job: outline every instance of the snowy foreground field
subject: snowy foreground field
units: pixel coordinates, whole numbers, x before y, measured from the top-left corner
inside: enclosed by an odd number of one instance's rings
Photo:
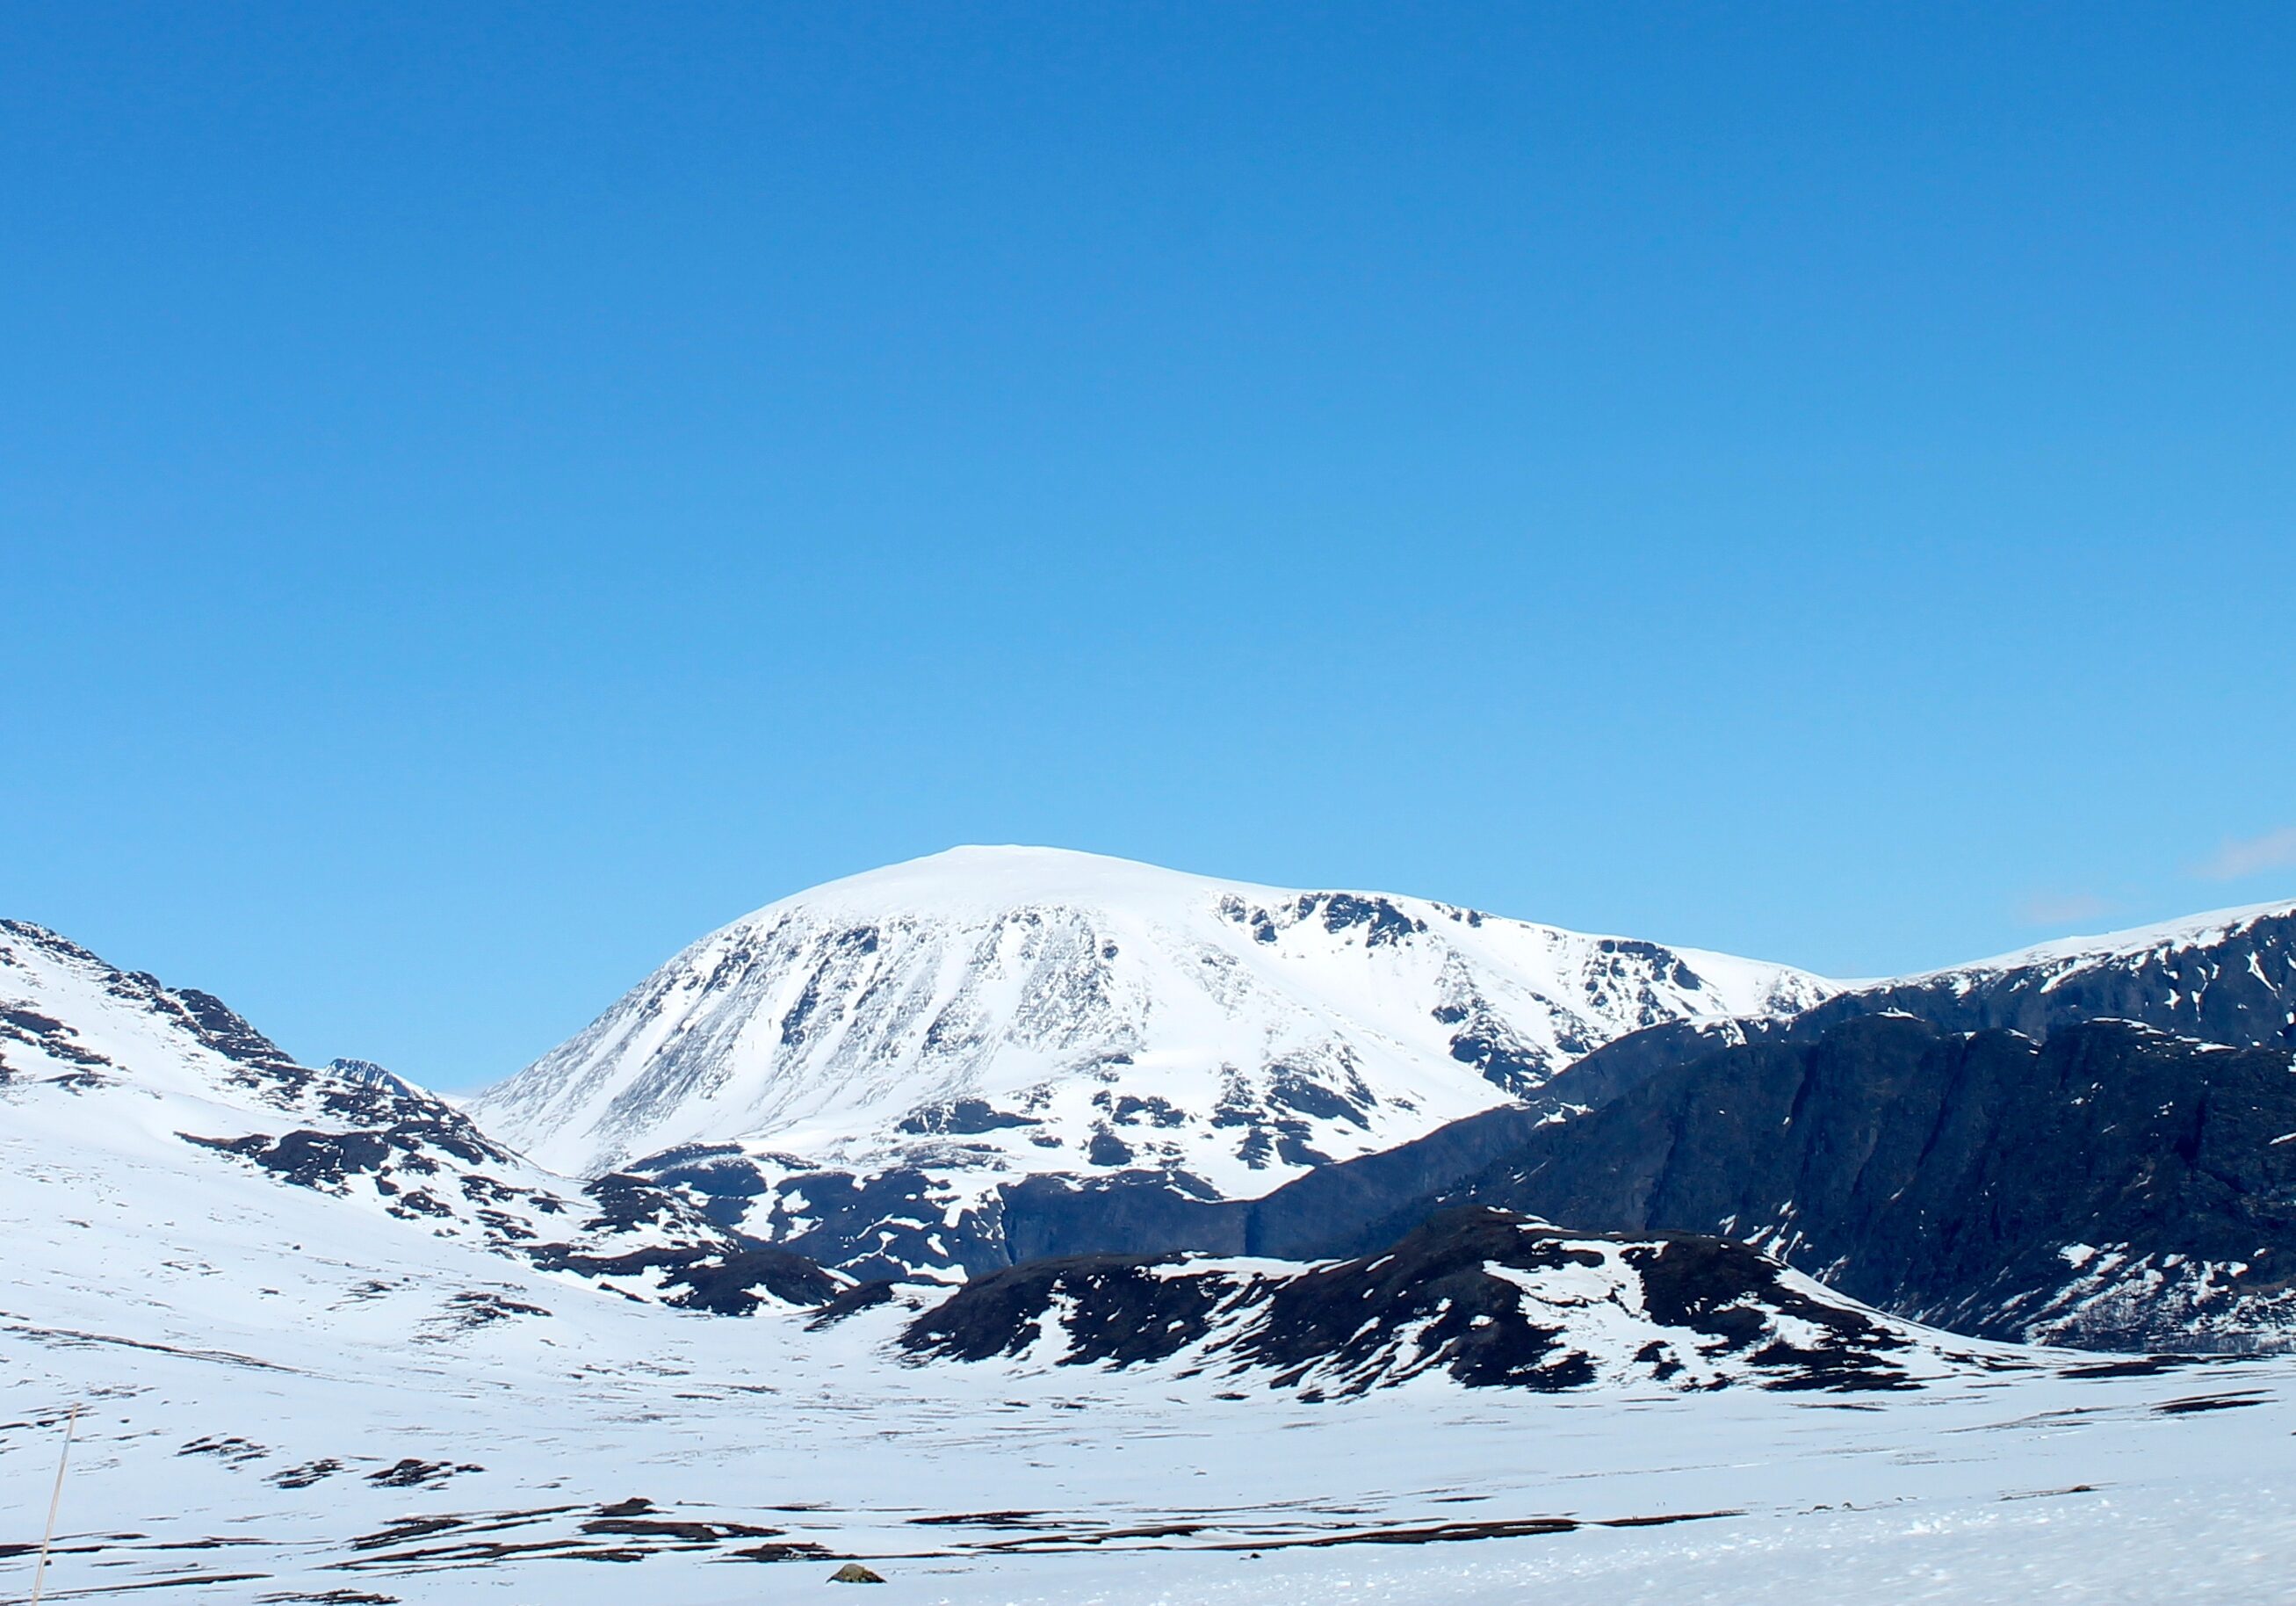
[[[1703,1398],[1472,1394],[1435,1384],[1344,1405],[1223,1400],[1103,1375],[895,1368],[871,1360],[857,1331],[801,1361],[793,1322],[731,1323],[694,1317],[636,1368],[596,1358],[616,1324],[546,1342],[507,1322],[442,1341],[426,1364],[357,1348],[327,1358],[245,1337],[241,1353],[171,1353],[13,1323],[7,1336],[5,1507],[28,1541],[48,1488],[56,1404],[73,1395],[90,1400],[50,1591],[59,1600],[182,1585],[209,1599],[726,1602],[816,1596],[834,1562],[784,1545],[867,1558],[889,1578],[882,1598],[921,1602],[1761,1601],[1790,1587],[1898,1600],[2284,1601],[2296,1553],[2288,1367],[2278,1363],[2128,1378],[2026,1377],[1856,1404],[1737,1391]]]
[[[890,1581],[872,1597],[891,1602],[1700,1602],[1864,1596],[1897,1601],[2284,1601],[2296,1560],[2296,1363],[2273,1359],[2149,1369],[2089,1356],[1986,1352],[2013,1365],[1882,1395],[1468,1390],[1432,1379],[1330,1404],[1212,1379],[1019,1363],[906,1364],[885,1353],[902,1311],[882,1306],[818,1332],[793,1313],[734,1321],[629,1303],[448,1242],[410,1247],[401,1223],[361,1216],[340,1222],[324,1253],[295,1244],[295,1190],[234,1176],[152,1211],[161,1173],[61,1175],[10,1145],[11,1198],[70,1198],[73,1215],[9,1222],[0,1295],[0,1490],[7,1600],[24,1598],[66,1404],[85,1402],[49,1598],[110,1598],[141,1590],[204,1600],[736,1602],[816,1597],[840,1557],[865,1557]]]

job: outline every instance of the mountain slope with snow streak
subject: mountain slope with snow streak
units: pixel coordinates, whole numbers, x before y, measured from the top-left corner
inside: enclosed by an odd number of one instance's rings
[[[1575,1063],[1542,1090],[1534,1102],[1545,1113],[1601,1108],[1655,1076],[1718,1053],[1759,1044],[1811,1043],[1846,1022],[1875,1015],[1906,1015],[1955,1033],[2012,1030],[2038,1042],[2064,1029],[2095,1021],[2124,1020],[2180,1038],[2233,1048],[2296,1050],[2296,904],[2284,902],[2199,914],[2123,931],[2058,939],[1992,958],[1896,978],[1854,982],[1800,1014],[1674,1021],[1628,1034]],[[1416,1182],[1429,1195],[1465,1181],[1527,1129],[1521,1111],[1470,1119],[1430,1139]],[[1404,1194],[1351,1200],[1354,1227],[1375,1239],[1390,1226],[1386,1214],[1412,1206],[1407,1182]],[[1311,1223],[1309,1231],[1277,1235],[1286,1250],[1367,1241],[1336,1230],[1320,1238]]]
[[[1655,1022],[1796,1010],[1827,996],[1831,984],[1784,967],[1519,922],[1424,900],[1360,893],[1288,891],[1208,879],[1095,855],[1046,849],[964,848],[815,888],[723,927],[677,955],[573,1040],[469,1105],[487,1129],[551,1167],[586,1174],[625,1165],[695,1187],[746,1231],[840,1261],[887,1248],[869,1271],[996,1263],[993,1190],[1028,1175],[1153,1174],[1193,1198],[1254,1198],[1323,1163],[1388,1148],[1527,1092],[1597,1045]]]

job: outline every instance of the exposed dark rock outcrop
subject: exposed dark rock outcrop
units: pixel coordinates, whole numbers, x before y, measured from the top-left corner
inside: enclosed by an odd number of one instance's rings
[[[1300,1390],[1305,1397],[1354,1394],[1439,1372],[1464,1385],[1557,1391],[1625,1378],[1694,1388],[1743,1382],[1772,1388],[1890,1389],[1980,1358],[1954,1353],[1797,1278],[1751,1248],[1718,1238],[1661,1234],[1636,1238],[1566,1234],[1506,1212],[1472,1207],[1439,1214],[1379,1256],[1287,1269],[1181,1257],[1084,1256],[1026,1264],[977,1281],[909,1323],[901,1342],[916,1357],[980,1362],[1002,1355],[1062,1364],[1147,1365]]]
[[[2177,1035],[2228,1045],[2296,1047],[2296,913],[2267,913],[2107,952],[2044,957],[2013,966],[1970,968],[1877,985],[1841,995],[1807,1012],[1802,1022],[1821,1031],[1855,1015],[1898,1010],[1956,1031],[2005,1028],[2043,1038],[2067,1024],[2105,1018],[2136,1021]]]
[[[649,1272],[659,1273],[661,1284],[680,1291],[665,1297],[665,1304],[734,1317],[752,1314],[770,1298],[800,1307],[823,1306],[836,1298],[848,1285],[807,1257],[772,1246],[751,1244],[744,1246],[685,1246],[636,1249],[613,1255],[586,1255],[557,1246],[536,1249],[532,1257],[543,1269],[569,1271],[583,1277],[605,1280],[640,1279]]]

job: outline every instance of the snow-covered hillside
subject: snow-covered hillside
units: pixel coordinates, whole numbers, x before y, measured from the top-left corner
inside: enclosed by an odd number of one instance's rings
[[[1092,855],[1045,849],[964,848],[828,885],[772,905],[693,943],[559,1050],[471,1103],[487,1130],[552,1167],[590,1175],[662,1156],[741,1174],[718,1194],[759,1200],[738,1218],[748,1231],[786,1240],[820,1223],[821,1171],[864,1181],[899,1171],[923,1178],[889,1207],[890,1225],[937,1216],[949,1234],[999,1183],[1033,1174],[1157,1173],[1195,1197],[1253,1198],[1321,1163],[1385,1149],[1529,1090],[1599,1044],[1654,1022],[1795,1010],[1827,995],[1828,984],[1785,968],[1626,939],[1588,936],[1407,897],[1229,884]],[[965,1256],[918,1241],[893,1254],[894,1264],[953,1264]],[[847,1234],[872,1245],[874,1219]]]
[[[17,1157],[6,1182],[18,1187],[76,1166],[126,1197],[116,1242],[90,1241],[92,1264],[131,1262],[160,1240],[160,1226],[226,1210],[239,1219],[302,1222],[290,1235],[322,1244],[354,1222],[373,1223],[419,1260],[437,1240],[452,1240],[639,1297],[693,1304],[822,1297],[830,1289],[817,1270],[742,1242],[669,1195],[625,1177],[583,1184],[551,1175],[495,1144],[453,1108],[373,1066],[318,1069],[299,1066],[217,998],[119,969],[61,935],[24,922],[0,921],[0,1128]],[[35,1189],[47,1209],[78,1215],[86,1203]]]

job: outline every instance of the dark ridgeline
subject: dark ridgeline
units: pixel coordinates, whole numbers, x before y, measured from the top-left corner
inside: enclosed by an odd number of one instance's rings
[[[1763,1245],[1841,1292],[1896,1313],[1971,1335],[2129,1348],[2243,1343],[2242,1335],[2279,1325],[2296,1306],[2296,1080],[2286,1051],[2202,1044],[2121,1021],[2095,1021],[2058,1029],[2041,1043],[2009,1031],[1953,1032],[1906,1016],[1885,1015],[1841,1021],[1812,1042],[1746,1045],[1657,1075],[1567,1126],[1549,1127],[1435,1203],[1474,1199],[1566,1223],[1721,1232]]]

